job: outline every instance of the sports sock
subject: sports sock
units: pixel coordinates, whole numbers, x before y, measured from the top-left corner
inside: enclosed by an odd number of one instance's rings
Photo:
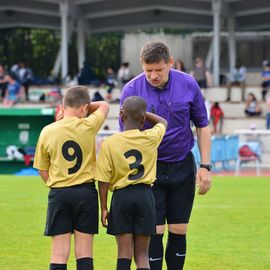
[[[67,270],[67,264],[63,264],[51,263],[50,266],[50,270]]]
[[[162,270],[163,257],[163,253],[164,253],[162,240],[163,238],[163,234],[157,234],[153,236],[152,235],[149,247],[149,257],[150,269],[153,270]]]
[[[85,258],[80,258],[76,260],[77,264],[77,270],[93,270],[93,259],[89,257],[83,257]]]
[[[125,258],[118,258],[117,261],[117,266],[116,270],[130,270],[131,263],[131,259]]]
[[[137,268],[137,270],[151,270],[148,268]]]
[[[179,270],[183,269],[186,253],[186,235],[174,234],[170,232],[169,231],[168,239],[165,256],[166,261],[168,270]]]

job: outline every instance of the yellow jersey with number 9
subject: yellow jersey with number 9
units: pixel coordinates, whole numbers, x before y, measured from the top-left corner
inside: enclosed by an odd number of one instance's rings
[[[48,170],[49,178],[46,184],[50,187],[66,187],[94,181],[94,172],[96,160],[96,135],[105,120],[105,116],[100,111],[96,111],[86,118],[68,117],[44,127],[40,134],[37,144],[33,167],[40,170]]]
[[[100,152],[99,152],[95,177],[98,181],[110,183],[110,190],[113,191],[113,190],[123,188],[129,185],[142,184],[152,184],[156,178],[157,149],[166,131],[166,127],[160,123],[154,126],[153,128],[142,131],[135,129],[122,132],[114,135],[105,139],[102,143]]]

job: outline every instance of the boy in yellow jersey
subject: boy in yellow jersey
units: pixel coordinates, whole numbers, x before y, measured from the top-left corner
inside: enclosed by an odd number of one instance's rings
[[[41,177],[50,190],[48,197],[48,205],[46,226],[44,235],[48,236],[52,236],[52,248],[50,266],[50,270],[66,270],[70,250],[71,234],[74,233],[75,243],[75,256],[77,260],[77,270],[89,270],[93,269],[92,249],[93,241],[93,235],[98,232],[98,199],[94,181],[95,151],[95,138],[98,131],[101,127],[108,113],[109,108],[107,102],[95,102],[91,103],[87,87],[81,86],[74,86],[67,90],[63,100],[63,119],[55,122],[43,128],[38,141],[34,162],[34,167],[38,169]]]
[[[95,179],[99,181],[100,203],[101,201],[102,224],[106,227],[108,218],[108,233],[116,236],[118,251],[117,270],[130,270],[131,261],[134,253],[134,258],[138,270],[143,270],[150,269],[148,257],[148,248],[151,234],[155,234],[155,203],[151,188],[151,184],[156,180],[156,171],[157,149],[166,131],[167,121],[161,117],[151,113],[146,113],[146,104],[142,98],[133,96],[127,98],[124,102],[123,109],[120,113],[125,128],[124,132],[116,134],[104,140],[102,144],[97,163],[97,167]],[[107,206],[107,200],[108,188],[113,192],[110,213],[108,213]],[[145,120],[149,121],[155,126],[147,130],[141,131],[144,125]]]

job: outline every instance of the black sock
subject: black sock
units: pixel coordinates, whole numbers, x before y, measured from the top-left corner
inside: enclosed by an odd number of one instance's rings
[[[89,257],[83,257],[85,258],[80,258],[76,260],[77,264],[77,270],[93,270],[93,259]]]
[[[118,258],[117,261],[117,266],[116,270],[130,270],[131,263],[131,259],[125,258]]]
[[[175,270],[175,269],[179,270],[183,269],[186,253],[186,235],[174,234],[170,232],[169,232],[167,245],[166,249],[165,260],[166,258],[167,268],[169,270]]]
[[[148,268],[137,268],[137,270],[151,270]]]
[[[67,264],[63,264],[51,263],[50,266],[50,270],[67,270]]]
[[[162,243],[163,234],[157,234],[153,236],[152,235],[149,247],[149,257],[150,269],[153,270],[160,270],[162,269],[163,257],[164,250],[163,249],[163,241]]]

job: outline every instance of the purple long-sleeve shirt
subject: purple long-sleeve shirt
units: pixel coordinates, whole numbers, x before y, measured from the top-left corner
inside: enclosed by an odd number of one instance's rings
[[[192,121],[196,127],[202,128],[208,126],[207,114],[200,88],[195,80],[189,75],[185,73],[170,69],[169,75],[169,79],[166,85],[163,89],[159,89],[152,86],[147,81],[143,72],[125,85],[121,94],[120,105],[122,107],[123,101],[130,96],[140,96],[147,102],[147,111],[152,112],[161,116],[167,120],[168,124],[167,130],[162,142],[159,147],[158,152],[158,160],[166,162],[174,162],[183,160],[191,150],[194,144],[194,137],[190,125],[190,121]],[[120,130],[123,130],[123,124],[119,119]],[[147,122],[145,124],[145,128],[150,128],[151,124]]]

